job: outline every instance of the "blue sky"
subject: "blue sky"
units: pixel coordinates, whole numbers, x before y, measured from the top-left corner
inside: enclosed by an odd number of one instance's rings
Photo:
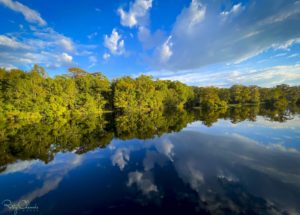
[[[177,80],[184,82],[190,85],[207,85],[228,86],[235,84],[270,86],[284,83],[292,85],[300,85],[300,0],[163,0],[87,0],[83,1],[75,0],[62,1],[56,0],[0,0],[0,67],[12,68],[16,67],[28,70],[36,63],[46,67],[49,74],[53,76],[67,72],[67,67],[78,66],[91,72],[100,71],[111,79],[126,75],[135,77],[141,74],[151,75],[155,78]]]

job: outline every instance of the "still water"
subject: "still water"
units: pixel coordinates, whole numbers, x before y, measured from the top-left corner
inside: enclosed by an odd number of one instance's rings
[[[0,141],[0,214],[129,214],[300,214],[300,117],[297,110],[270,110],[257,107],[248,107],[218,112],[192,111],[172,111],[168,113],[137,114],[114,116],[110,115],[105,118],[93,117],[85,119],[62,119],[36,124],[1,124]]]

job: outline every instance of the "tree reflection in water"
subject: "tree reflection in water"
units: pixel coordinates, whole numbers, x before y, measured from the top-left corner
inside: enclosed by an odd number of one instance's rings
[[[272,121],[284,122],[293,118],[300,108],[296,106],[278,109],[267,108],[263,106],[245,106],[241,107],[234,107],[226,109],[214,110],[197,109],[193,110],[176,110],[156,111],[147,113],[109,114],[101,116],[90,116],[83,118],[76,118],[72,119],[62,118],[58,118],[53,122],[49,122],[29,124],[24,121],[17,123],[0,123],[0,171],[4,171],[7,164],[15,162],[17,160],[25,160],[38,159],[47,163],[51,161],[57,152],[73,151],[79,154],[92,150],[98,147],[105,147],[111,142],[114,137],[123,140],[136,139],[151,139],[157,135],[160,136],[165,133],[178,132],[194,121],[200,121],[207,126],[211,126],[220,119],[230,120],[233,123],[238,123],[246,120],[255,121],[257,116],[262,116],[266,119]]]

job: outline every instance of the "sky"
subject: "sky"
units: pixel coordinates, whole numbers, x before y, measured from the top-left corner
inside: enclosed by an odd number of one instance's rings
[[[0,0],[0,67],[30,70],[35,63],[44,66],[50,76],[65,74],[69,67],[79,67],[91,72],[100,71],[110,79],[126,76],[136,77],[142,74],[150,75],[155,78],[181,81],[189,85],[200,86],[212,85],[226,87],[236,84],[255,85],[269,87],[281,84],[300,85],[300,0],[127,0],[24,0]]]

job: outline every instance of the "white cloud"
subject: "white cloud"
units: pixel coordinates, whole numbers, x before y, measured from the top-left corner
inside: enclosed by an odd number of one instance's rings
[[[275,85],[282,84],[298,85],[300,82],[300,64],[296,64],[294,65],[287,65],[275,66],[262,69],[256,69],[246,68],[238,70],[231,67],[221,71],[207,70],[209,71],[201,70],[193,70],[181,71],[178,75],[178,72],[160,72],[148,73],[148,74],[160,79],[167,80],[175,80],[183,82],[188,84],[195,85],[204,86],[211,85],[223,87],[227,87],[236,84],[253,85],[257,85],[265,87],[271,87]]]
[[[111,55],[108,53],[104,53],[103,56],[103,58],[105,61],[109,59]]]
[[[294,45],[295,44],[300,43],[300,37],[292,39],[290,39],[282,43],[275,43],[271,46],[275,49],[281,49],[286,50],[288,51],[290,46]]]
[[[165,39],[164,33],[160,30],[156,30],[153,35],[148,26],[149,22],[149,12],[152,7],[152,0],[135,0],[130,6],[128,12],[124,11],[123,7],[118,9],[118,13],[120,16],[121,20],[121,24],[124,26],[131,27],[129,28],[137,27],[138,29],[138,39],[142,42],[143,48],[148,49],[150,49],[162,44]],[[133,38],[133,36],[131,33],[131,37]]]
[[[294,58],[300,56],[300,54],[296,53],[289,55],[288,58]]]
[[[62,56],[62,61],[67,63],[71,63],[73,61],[73,57],[70,55],[66,53],[63,53]]]
[[[270,49],[286,49],[300,41],[300,30],[299,26],[300,18],[300,4],[295,4],[295,0],[280,1],[276,0],[275,4],[273,0],[257,1],[255,3],[249,2],[244,4],[238,3],[234,5],[229,2],[223,6],[227,9],[220,12],[220,2],[205,0],[200,1],[192,0],[189,6],[181,11],[174,24],[170,34],[172,37],[172,57],[166,62],[161,62],[160,53],[155,52],[158,55],[152,64],[158,68],[176,71],[194,69],[217,63],[239,63]]]
[[[149,40],[149,39],[151,35],[150,30],[147,28],[143,26],[140,26],[138,32],[138,37],[140,41],[145,41]]]
[[[199,23],[205,18],[206,7],[205,7],[201,4],[199,0],[192,0],[191,4],[188,10],[188,16],[186,17],[188,22],[188,25],[190,28]]]
[[[32,41],[32,45],[39,46],[39,48],[48,48],[49,46],[54,47],[56,47],[65,51],[70,52],[76,51],[74,42],[73,42],[71,38],[64,36],[64,35],[57,32],[53,29],[49,27],[47,28],[39,29],[32,26],[31,25],[32,35],[36,37]],[[32,40],[28,40],[29,42]]]
[[[95,66],[97,62],[97,60],[96,56],[92,56],[94,55],[90,56],[89,55],[89,59],[88,57],[90,63],[91,63],[88,68],[91,68]]]
[[[70,51],[74,51],[74,46],[72,40],[61,35],[59,35],[60,39],[59,37],[58,43],[63,47],[64,47],[65,50]]]
[[[73,62],[73,55],[80,55],[76,47],[80,47],[72,41],[72,39],[57,32],[53,28],[45,26],[47,25],[45,20],[41,18],[40,14],[37,11],[33,10],[17,1],[9,0],[0,0],[0,3],[12,10],[22,13],[27,21],[31,23],[36,23],[43,27],[36,27],[29,24],[29,28],[24,28],[24,25],[19,25],[22,30],[22,34],[19,32],[13,32],[1,35],[0,36],[0,66],[7,68],[19,67],[24,68],[29,68],[34,64],[38,64],[52,68],[57,68],[63,66],[70,66]]]
[[[76,52],[75,45],[71,39],[57,32],[49,27],[37,28],[31,25],[29,29],[26,29],[21,24],[22,34],[16,33],[9,33],[5,35],[0,35],[0,66],[7,68],[20,67],[30,67],[34,64],[39,64],[53,68],[71,64],[74,58],[67,52]],[[47,23],[40,17],[39,13],[16,1],[6,0],[0,0],[1,3],[13,10],[21,13],[25,16],[26,20],[32,23],[37,23],[44,27]]]
[[[123,26],[132,27],[139,25],[146,20],[144,20],[144,19],[148,12],[148,11],[152,6],[152,0],[135,0],[134,3],[131,4],[128,12],[124,11],[123,7],[118,9],[118,14],[119,14],[121,19],[121,23]]]
[[[198,0],[192,0],[188,8],[184,8],[179,16],[177,17],[173,32],[174,31],[177,32],[183,31],[184,32],[188,32],[192,31],[194,27],[195,27],[205,19],[206,11],[206,6],[205,6]]]
[[[95,56],[91,56],[90,55],[89,60],[91,63],[96,63],[97,62],[97,58]]]
[[[275,57],[282,57],[287,55],[287,53],[279,53],[274,56]]]
[[[26,49],[30,48],[25,44],[21,44],[23,43],[16,41],[16,39],[15,38],[11,38],[7,36],[3,35],[0,35],[0,47],[3,46],[1,47],[6,47],[16,49]]]
[[[47,25],[46,21],[42,18],[38,12],[28,7],[17,1],[9,0],[0,0],[0,4],[2,4],[14,11],[22,13],[26,20],[31,23],[36,23],[42,26],[43,26]]]
[[[221,12],[221,16],[227,17],[228,16],[236,14],[242,11],[243,9],[243,7],[241,3],[237,3],[239,4],[233,5],[233,7],[228,11],[223,11]]]
[[[92,33],[87,36],[89,40],[90,38],[90,40],[94,38],[98,35],[98,32],[94,32]]]
[[[159,29],[152,33],[147,26],[139,26],[138,29],[138,38],[141,43],[142,41],[143,48],[146,49],[150,49],[155,48],[162,45],[166,40],[165,32],[164,32],[160,30]]]
[[[9,36],[5,35],[0,35],[0,66],[5,68],[29,66],[30,67],[34,64],[40,64],[52,68],[57,68],[63,66],[70,66],[73,62],[73,57],[70,52],[74,53],[75,49],[75,45],[71,39],[63,35],[58,33],[51,28],[39,29],[32,28],[30,32],[24,32],[23,35],[16,34],[16,37]]]
[[[171,40],[172,38],[170,35],[167,39],[162,45],[159,49],[159,57],[161,62],[163,63],[167,62],[172,55],[173,54],[172,49],[173,44]]]
[[[104,41],[104,46],[109,49],[110,53],[113,55],[121,55],[125,53],[125,44],[123,39],[121,39],[121,35],[118,33],[116,29],[113,29],[113,30],[110,36],[106,35],[105,34]]]

